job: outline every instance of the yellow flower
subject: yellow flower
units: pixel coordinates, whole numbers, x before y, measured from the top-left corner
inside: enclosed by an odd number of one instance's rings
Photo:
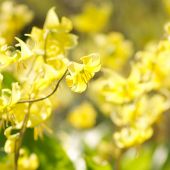
[[[64,17],[60,20],[62,21],[60,23],[57,15],[55,12],[54,8],[51,8],[48,13],[45,21],[43,29],[40,29],[36,27],[33,27],[31,34],[28,35],[31,39],[33,41],[31,45],[32,46],[32,50],[37,54],[42,55],[44,55],[45,59],[45,60],[49,58],[55,57],[60,54],[65,54],[67,50],[73,47],[77,44],[77,36],[73,35],[74,34],[69,33],[72,29],[72,24],[70,20]]]
[[[66,81],[68,85],[71,89],[72,91],[80,93],[86,90],[87,86],[87,83],[94,77],[95,73],[99,71],[101,66],[100,63],[100,57],[96,54],[90,54],[90,55],[82,57],[81,60],[83,63],[84,64],[79,64],[74,62],[70,63],[70,65],[68,67],[69,75],[66,76]]]
[[[29,156],[25,149],[21,149],[20,151],[20,155],[18,161],[18,169],[21,170],[36,170],[39,166],[39,161],[37,155],[35,153],[31,153]]]
[[[34,153],[32,153],[29,155],[27,150],[26,150],[22,148],[21,150],[20,148],[20,152],[18,162],[18,170],[36,170],[39,166],[39,160],[36,154]],[[0,162],[0,169],[6,170],[10,170],[14,169],[14,154],[8,154],[3,161]]]
[[[111,6],[108,5],[110,4],[102,4],[102,6],[96,6],[93,4],[86,4],[84,8],[82,13],[73,17],[73,22],[75,26],[75,27],[78,31],[83,32],[92,33],[101,31],[106,25],[110,16],[111,12]]]
[[[8,44],[10,44],[14,41],[14,37],[28,24],[29,24],[33,17],[33,15],[32,11],[30,11],[26,5],[18,4],[12,1],[5,1],[1,4],[0,13],[0,37],[6,38],[5,39]]]
[[[131,56],[133,52],[132,43],[124,38],[124,36],[120,33],[116,32],[112,32],[106,35],[104,34],[98,34],[98,35],[93,38],[95,38],[95,42],[97,46],[98,47],[94,47],[100,50],[97,51],[100,53],[101,57],[101,62],[104,67],[106,67],[118,70],[123,70],[123,67]]]
[[[1,38],[0,39],[0,70],[2,70],[6,68],[17,61],[18,57],[18,54],[15,50],[15,48],[7,45],[5,39]]]
[[[91,104],[87,102],[83,102],[83,103],[76,107],[70,112],[68,116],[68,120],[72,126],[79,129],[90,128],[94,126],[96,122],[96,112]]]
[[[143,93],[148,91],[153,87],[148,83],[142,82],[140,72],[134,67],[127,78],[126,78],[111,70],[108,70],[108,77],[97,81],[99,85],[98,86],[97,88],[100,94],[104,97],[106,101],[111,102],[117,104],[125,103],[129,102],[143,94]]]
[[[116,145],[120,148],[127,148],[137,145],[141,144],[152,136],[153,132],[153,129],[150,127],[142,129],[143,128],[126,127],[128,128],[124,127],[126,128],[122,128],[119,132],[117,132],[113,135]]]
[[[123,126],[132,125],[141,128],[145,128],[157,122],[164,111],[166,111],[169,107],[168,101],[162,96],[157,94],[156,94],[152,96],[144,95],[140,98],[133,102],[127,104],[121,105],[119,105],[115,107],[115,111],[113,111],[111,115],[114,123],[119,126]]]
[[[50,116],[52,111],[51,104],[50,100],[49,99],[45,99],[47,100],[40,101],[32,104],[30,110],[29,119],[27,125],[27,127],[34,127],[40,124],[45,122],[49,117]],[[13,114],[14,118],[16,124],[20,125],[22,124],[24,120],[25,114],[27,114],[28,110],[28,103],[22,103],[24,104],[20,104],[16,105],[14,109],[12,111],[11,109],[11,114]]]
[[[1,102],[0,111],[0,116],[3,116],[3,119],[8,121],[12,121],[7,119],[9,119],[9,118],[7,114],[9,110],[10,111],[14,106],[15,108],[16,103],[20,100],[21,95],[20,86],[19,87],[18,83],[12,83],[12,90],[8,89],[1,89],[0,104]]]
[[[162,40],[156,45],[152,46],[144,51],[137,53],[136,58],[138,60],[135,64],[138,69],[139,70],[144,81],[150,81],[151,84],[152,82],[153,88],[153,89],[157,89],[157,90],[163,87],[165,87],[166,88],[170,86],[170,80],[169,75],[170,69],[169,64],[170,66],[170,41],[167,39],[163,40]]]

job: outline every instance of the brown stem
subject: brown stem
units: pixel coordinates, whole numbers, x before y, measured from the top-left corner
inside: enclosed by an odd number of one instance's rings
[[[126,150],[121,150],[121,151],[117,157],[117,159],[115,161],[115,165],[114,170],[121,170],[121,163],[122,155],[125,151]]]
[[[66,70],[62,77],[60,79],[57,83],[54,89],[51,93],[44,97],[36,99],[28,100],[23,100],[18,102],[17,104],[26,103],[32,103],[41,101],[46,99],[53,95],[57,90],[59,86],[60,83],[66,74],[67,72],[67,70]]]

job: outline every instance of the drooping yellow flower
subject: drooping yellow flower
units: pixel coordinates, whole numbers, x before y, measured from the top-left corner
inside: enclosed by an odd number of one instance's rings
[[[14,126],[9,126],[9,127],[5,129],[4,134],[6,136],[7,140],[6,140],[4,148],[5,152],[9,154],[10,153],[14,153],[15,151],[15,146],[16,140],[17,140],[19,136],[19,132],[18,132],[20,128],[18,125],[18,127]],[[17,132],[13,134],[12,131],[14,130]]]
[[[99,71],[101,66],[100,61],[100,57],[96,54],[90,54],[90,55],[82,57],[80,60],[84,63],[83,64],[79,64],[74,62],[71,62],[68,67],[69,75],[66,76],[66,81],[68,85],[71,89],[72,91],[80,93],[86,90],[87,86],[87,83],[94,77],[95,73]]]
[[[68,116],[68,120],[70,124],[74,127],[79,129],[90,128],[94,126],[96,122],[96,112],[92,105],[91,104],[87,102],[83,102],[83,103],[76,107],[71,111],[70,112]]]

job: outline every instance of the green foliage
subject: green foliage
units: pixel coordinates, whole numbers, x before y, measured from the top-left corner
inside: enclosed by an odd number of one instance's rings
[[[138,151],[130,150],[122,157],[121,162],[121,170],[136,170],[136,167],[139,170],[149,170],[151,169],[152,161],[153,151],[152,146],[148,147],[144,147],[140,148],[140,150]]]
[[[5,88],[11,88],[12,83],[17,81],[15,78],[10,72],[5,71],[1,74],[3,75],[3,80],[2,87]]]
[[[100,161],[100,163],[95,161],[95,159],[94,161],[92,157],[86,157],[86,160],[87,170],[112,170],[112,169],[111,165],[107,162],[105,160],[102,164]]]
[[[43,139],[41,140],[34,141],[32,138],[33,134],[31,130],[28,130],[25,136],[24,141],[24,146],[28,148],[30,152],[33,152],[37,154],[40,162],[40,166],[38,170],[74,170],[73,164],[72,163],[69,159],[62,147],[58,139],[50,135],[44,135]]]

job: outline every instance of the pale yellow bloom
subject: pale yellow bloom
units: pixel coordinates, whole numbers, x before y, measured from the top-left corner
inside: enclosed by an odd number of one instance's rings
[[[76,107],[71,110],[69,114],[67,120],[68,118],[68,120],[72,126],[79,129],[90,128],[94,126],[96,122],[96,118],[97,114],[95,110],[91,104],[87,102],[83,102],[83,103]]]
[[[94,77],[95,73],[99,71],[101,66],[100,63],[100,57],[96,54],[90,54],[92,55],[85,56],[81,58],[81,60],[83,63],[84,64],[79,64],[74,62],[70,63],[70,65],[68,67],[69,75],[66,76],[66,80],[68,85],[71,89],[72,91],[80,93],[86,90],[88,82]]]
[[[32,12],[26,5],[18,4],[17,4],[12,1],[5,1],[1,4],[0,13],[0,37],[1,37],[5,38],[7,43],[9,44],[13,42],[14,41],[14,37],[28,24],[29,24],[33,17],[33,13]]]
[[[30,112],[28,109],[28,103],[19,104],[15,106],[15,107],[11,112],[14,116],[15,123],[19,125],[21,125],[23,123],[25,115],[26,114],[29,112],[29,121],[28,119],[27,127],[34,127],[40,124],[45,122],[50,116],[52,111],[51,103],[49,99],[45,99],[47,100],[40,101],[32,104],[30,110]]]
[[[34,170],[38,169],[39,165],[39,160],[36,154],[35,153],[31,153],[29,156],[28,152],[24,149],[23,148],[19,150],[21,151],[20,152],[18,162],[18,170]],[[14,155],[12,154],[10,154],[6,156],[4,160],[0,162],[0,169],[6,170],[10,170],[14,169]]]
[[[120,104],[129,102],[143,94],[145,92],[149,91],[151,88],[150,84],[141,81],[141,76],[139,71],[135,68],[133,68],[129,76],[126,78],[113,71],[110,70],[108,75],[107,78],[102,79],[98,81],[97,81],[96,85],[97,87],[97,82],[99,86],[97,88],[100,94],[105,97],[105,100],[109,102]]]
[[[101,57],[101,62],[104,67],[112,68],[112,69],[120,71],[121,69],[122,71],[124,67],[128,60],[131,56],[133,52],[133,50],[132,43],[124,38],[122,34],[117,32],[111,32],[111,33],[104,35],[106,34],[99,34],[94,37],[97,50],[100,53]]]
[[[101,31],[106,25],[110,16],[111,12],[111,6],[108,5],[110,4],[102,4],[102,6],[96,6],[92,4],[86,4],[81,14],[77,15],[73,17],[73,22],[76,29],[81,32],[92,33]]]
[[[73,47],[77,44],[77,37],[73,34],[69,33],[72,29],[72,24],[70,20],[64,17],[60,20],[62,21],[60,23],[59,20],[54,8],[51,8],[47,14],[43,29],[40,29],[36,27],[33,27],[31,34],[28,35],[31,39],[33,41],[31,45],[32,46],[32,50],[37,54],[42,55],[44,55],[45,59],[55,57],[60,54],[65,54],[67,50]]]
[[[20,152],[20,156],[18,160],[18,169],[21,170],[36,170],[39,166],[39,161],[37,155],[34,153],[33,153],[29,155],[28,154],[26,151],[27,150],[21,149]]]
[[[121,129],[121,130],[117,132],[113,135],[116,145],[120,148],[127,148],[138,145],[142,144],[144,142],[151,137],[153,133],[153,129],[150,127],[144,129],[140,128],[128,127],[124,128]]]

